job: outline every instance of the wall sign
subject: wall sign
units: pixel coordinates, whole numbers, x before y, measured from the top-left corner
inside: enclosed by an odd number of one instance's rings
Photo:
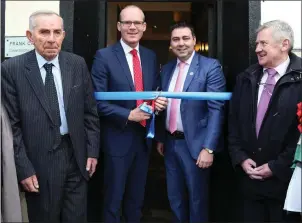
[[[5,38],[5,57],[12,57],[23,54],[29,51],[34,49],[34,47],[32,43],[30,42],[26,36],[8,36],[6,37]]]

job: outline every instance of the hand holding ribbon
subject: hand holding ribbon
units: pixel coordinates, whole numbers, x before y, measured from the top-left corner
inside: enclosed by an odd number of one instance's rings
[[[155,104],[155,109],[153,109],[152,113],[148,113],[144,112],[139,107],[131,111],[128,120],[133,121],[140,122],[138,121],[149,119],[152,114],[152,118],[150,121],[150,125],[147,136],[149,138],[154,138],[154,118],[155,120],[154,112],[162,111],[167,105],[167,98],[174,98],[186,100],[228,100],[232,97],[230,92],[161,92],[155,91],[149,92],[146,91],[142,92],[95,92],[95,100],[136,100],[140,99],[145,100],[154,100],[151,102]],[[145,106],[149,106],[144,103],[143,108]],[[153,127],[153,132],[151,131]]]
[[[147,136],[145,137],[150,138],[154,138],[155,134],[155,115],[152,108],[150,108],[150,105],[149,107],[145,101],[144,103],[139,106],[139,109],[144,112],[150,115],[151,115],[151,119],[149,123],[150,124],[146,126],[147,128]],[[154,107],[154,102],[153,105]]]

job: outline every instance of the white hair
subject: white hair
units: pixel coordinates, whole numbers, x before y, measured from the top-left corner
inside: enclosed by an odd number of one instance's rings
[[[262,25],[258,28],[256,32],[258,33],[263,30],[269,28],[272,30],[272,35],[275,41],[276,40],[278,42],[282,42],[283,40],[288,39],[289,41],[290,46],[289,50],[290,52],[293,48],[294,42],[294,34],[293,30],[289,24],[283,21],[279,20],[273,20],[268,22],[267,22]]]
[[[55,15],[61,18],[62,20],[62,28],[64,31],[64,25],[63,18],[57,13],[53,11],[49,10],[41,10],[34,12],[30,15],[29,20],[29,30],[32,31],[33,31],[37,24],[36,23],[36,18],[39,16],[48,16]]]

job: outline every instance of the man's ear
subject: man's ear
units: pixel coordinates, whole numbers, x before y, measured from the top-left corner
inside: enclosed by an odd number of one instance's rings
[[[282,48],[281,46],[282,51],[289,51],[290,47],[290,43],[288,39],[286,39],[282,41]]]
[[[147,27],[147,23],[145,22],[143,25],[143,32],[145,32]]]
[[[29,41],[32,43],[34,42],[32,36],[33,36],[31,31],[29,30],[27,30],[26,33],[26,35]]]
[[[64,30],[62,33],[63,37],[63,41],[66,35],[66,32]]]
[[[117,22],[117,27],[118,31],[121,31],[121,23],[119,22]]]

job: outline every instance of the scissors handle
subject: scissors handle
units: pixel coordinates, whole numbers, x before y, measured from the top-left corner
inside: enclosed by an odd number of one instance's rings
[[[159,96],[160,98],[160,95],[162,91],[159,91],[155,99],[153,100],[156,100]],[[159,112],[157,109],[154,113],[156,114],[154,115],[158,115],[159,113]],[[158,91],[159,89],[159,87],[157,87],[155,91]]]

